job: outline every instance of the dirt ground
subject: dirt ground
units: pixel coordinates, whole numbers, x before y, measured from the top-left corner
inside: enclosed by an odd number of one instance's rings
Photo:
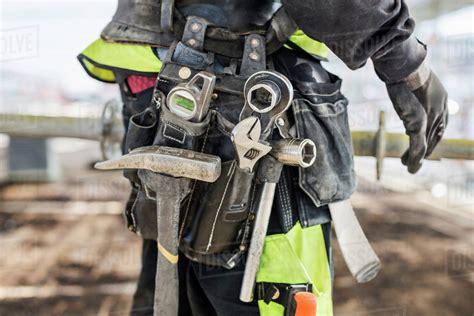
[[[352,200],[358,217],[368,237],[382,261],[382,270],[375,280],[367,284],[357,285],[344,266],[341,255],[337,248],[334,255],[336,270],[334,297],[336,315],[474,315],[474,269],[472,212],[465,218],[454,218],[446,214],[442,208],[437,209],[432,205],[423,203],[417,194],[399,194],[392,192],[380,192],[358,192]]]
[[[88,170],[79,177],[66,175],[64,182],[54,184],[2,186],[0,193],[0,315],[114,315],[127,314],[135,287],[134,283],[140,267],[140,239],[125,229],[120,213],[122,202],[127,193],[127,185],[117,173],[102,174]],[[404,194],[391,192],[362,181],[353,203],[360,221],[383,263],[383,270],[373,282],[358,286],[346,269],[336,243],[335,248],[335,278],[334,301],[336,315],[474,315],[474,270],[472,213],[459,218],[450,214],[454,212],[422,202],[420,193]]]

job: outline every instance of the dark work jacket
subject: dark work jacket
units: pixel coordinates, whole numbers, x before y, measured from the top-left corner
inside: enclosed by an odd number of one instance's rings
[[[350,69],[356,69],[362,67],[370,57],[373,60],[376,72],[383,81],[391,83],[400,81],[417,69],[426,56],[426,48],[412,35],[415,25],[414,20],[410,17],[408,8],[404,0],[333,0],[329,1],[319,0],[283,0],[284,7],[300,28],[309,36],[326,44]]]
[[[415,25],[414,21],[410,16],[405,0],[282,0],[283,8],[306,35],[325,44],[352,69],[356,69],[364,65],[369,58],[373,60],[377,73],[382,80],[389,83],[398,82],[417,69],[426,56],[426,48],[412,35]],[[119,0],[116,14],[101,34],[104,39],[116,42],[139,43],[155,46],[168,47],[176,38],[176,34],[162,29],[160,25],[160,9],[162,0]],[[218,0],[176,0],[179,14],[192,14],[200,16],[212,15],[214,24],[221,24],[217,18],[220,12],[229,28],[240,34],[248,34],[247,25],[259,25],[269,18],[275,7],[279,8],[281,4],[271,5],[272,0],[224,0],[220,6],[215,5]],[[193,11],[184,9],[184,5],[201,6],[201,10]],[[281,29],[276,33],[282,33]],[[229,13],[226,9],[231,9]]]
[[[304,227],[324,223],[330,220],[325,204],[349,198],[355,187],[355,176],[353,168],[351,138],[348,124],[347,109],[348,102],[340,92],[341,81],[336,77],[329,74],[330,82],[318,83],[313,77],[318,66],[311,64],[316,62],[299,55],[294,51],[282,50],[273,55],[276,68],[290,78],[297,91],[293,105],[293,114],[297,129],[297,136],[314,140],[318,149],[317,164],[299,173],[299,187],[305,192],[299,192],[298,204],[299,218]],[[352,69],[362,67],[370,57],[373,60],[377,73],[384,82],[397,82],[413,72],[421,63],[426,55],[426,49],[412,35],[415,22],[410,18],[405,2],[396,0],[363,1],[357,0],[335,0],[329,1],[311,0],[307,1],[295,0],[283,0],[284,7],[298,26],[309,36],[324,43]],[[308,78],[301,78],[303,74],[308,74]],[[307,68],[305,72],[301,67]]]

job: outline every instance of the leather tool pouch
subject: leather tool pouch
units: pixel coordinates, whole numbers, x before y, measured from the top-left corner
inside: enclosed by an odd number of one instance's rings
[[[204,143],[205,142],[209,131],[211,118],[213,116],[211,112],[206,116],[202,122],[197,123],[185,121],[169,111],[167,107],[163,106],[161,110],[160,118],[155,138],[153,144],[156,145],[180,148],[202,152]]]
[[[309,138],[315,143],[317,150],[316,162],[308,168],[299,169],[299,185],[311,201],[306,203],[307,198],[298,199],[300,203],[309,204],[299,206],[300,218],[304,226],[322,223],[315,221],[316,216],[309,214],[304,214],[306,208],[310,209],[349,198],[354,191],[356,183],[354,168],[352,142],[348,116],[348,101],[341,92],[341,79],[325,70],[318,61],[304,53],[295,52],[284,49],[275,54],[274,58],[276,69],[289,77],[292,82],[295,92],[292,108],[295,124],[297,138]]]
[[[352,142],[349,126],[347,109],[348,101],[340,91],[341,80],[331,74],[333,82],[324,84],[320,83],[307,84],[303,83],[294,83],[295,88],[299,91],[296,95],[292,106],[296,122],[297,135],[301,138],[309,138],[315,142],[318,155],[315,162],[310,168],[300,169],[300,186],[311,198],[316,206],[325,205],[332,202],[346,199],[351,196],[355,188],[355,179]]]
[[[127,151],[140,146],[158,145],[183,148],[215,155],[221,157],[222,165],[221,177],[212,184],[196,181],[191,181],[191,192],[183,202],[181,207],[180,242],[180,250],[192,260],[208,264],[232,268],[245,250],[249,235],[250,225],[249,217],[254,189],[254,173],[244,171],[238,168],[231,139],[231,133],[244,101],[241,94],[245,78],[237,79],[234,75],[220,74],[218,78],[215,90],[219,97],[212,101],[208,115],[199,123],[185,121],[169,111],[167,107],[161,106],[158,112],[155,104],[130,119],[129,130],[126,141]],[[130,228],[146,239],[156,239],[156,205],[154,199],[154,192],[147,192],[136,175],[136,171],[131,170],[126,172],[134,187],[132,199],[128,204],[127,218]],[[157,82],[157,89],[165,95],[174,87],[184,81],[176,74],[182,66],[172,59],[170,50]],[[200,71],[190,68],[193,75]]]
[[[210,112],[207,117],[201,122],[195,123],[182,120],[171,112],[165,107],[160,107],[160,114],[153,117],[156,118],[148,123],[153,124],[153,132],[150,130],[145,132],[144,128],[137,129],[140,131],[130,136],[131,140],[135,146],[128,145],[129,141],[129,135],[127,135],[126,148],[131,149],[144,146],[155,145],[174,147],[188,149],[198,151],[202,151],[202,147],[206,139],[208,131],[210,127],[210,122],[213,115]],[[156,219],[156,211],[155,192],[149,192],[138,176],[136,170],[127,170],[124,175],[131,180],[136,196],[132,196],[133,202],[129,202],[130,209],[127,218],[131,218],[132,222],[128,221],[129,227],[134,231],[146,239],[156,239],[157,234]],[[134,131],[134,116],[130,118],[129,132]]]
[[[238,68],[238,61],[232,59],[223,67],[213,53],[204,53],[202,49],[207,24],[205,20],[191,16],[186,26],[182,42],[175,43],[169,48],[156,84],[155,97],[160,94],[163,98],[176,86],[188,81],[202,70],[216,74],[216,84],[208,115],[199,123],[185,121],[169,111],[165,106],[161,106],[159,116],[156,112],[155,119],[147,119],[148,112],[139,117],[139,124],[150,128],[147,132],[143,131],[143,137],[132,137],[128,143],[141,146],[156,145],[183,148],[219,156],[222,162],[221,175],[215,183],[191,181],[191,191],[181,205],[181,219],[179,235],[181,251],[192,260],[208,264],[232,268],[245,250],[248,242],[251,219],[251,211],[255,188],[254,179],[256,174],[238,169],[231,137],[231,132],[237,122],[244,103],[243,92],[246,79],[256,71],[265,69],[265,39],[256,35],[246,36],[246,47],[242,64]],[[135,198],[133,203],[129,203],[133,230],[146,239],[155,239],[157,235],[156,226],[156,208],[153,195],[146,191],[136,176],[136,172],[131,172],[130,178],[134,186]],[[247,56],[257,53],[262,57],[256,62]],[[199,32],[192,31],[192,25],[201,25]],[[194,48],[182,43],[191,43]],[[190,75],[183,77],[183,71]],[[260,44],[255,48],[255,42]]]
[[[226,121],[220,114],[214,112],[215,119],[211,125],[211,134],[206,145],[203,149],[205,153],[219,154],[223,158],[221,175],[217,181],[211,184],[200,182],[196,182],[189,200],[183,206],[183,221],[181,235],[181,249],[190,259],[210,265],[217,265],[232,268],[245,249],[249,233],[249,217],[253,199],[255,173],[239,169],[237,162],[233,158],[233,149],[224,153],[222,149],[231,145],[228,130],[221,124]],[[227,121],[226,126],[234,126]]]
[[[192,182],[191,192],[183,202],[181,208],[180,247],[184,254],[193,260],[211,265],[215,265],[232,268],[236,261],[245,250],[245,246],[249,235],[249,217],[254,191],[254,173],[239,169],[234,157],[230,135],[232,124],[215,111],[211,110],[203,122],[197,123],[183,121],[163,107],[159,116],[159,121],[156,128],[156,135],[152,144],[157,145],[185,148],[220,156],[222,160],[222,170],[221,175],[215,183],[208,183],[197,181]],[[134,178],[136,174],[131,170],[133,182],[137,189],[137,194],[131,210],[135,231],[146,239],[155,239],[157,234],[156,229],[156,206],[154,200],[154,192],[147,192],[139,179]]]
[[[136,148],[146,146],[152,145],[155,137],[159,120],[159,110],[153,105],[151,105],[141,112],[130,116],[126,135],[124,141],[124,152],[127,153]],[[136,170],[129,169],[124,171],[124,177],[130,181],[132,186],[132,190],[125,210],[124,215],[128,229],[132,231],[143,235],[150,231],[149,224],[145,221],[141,220],[141,213],[136,212],[137,209],[143,209],[147,210],[153,208],[154,204],[146,197]],[[140,221],[141,225],[137,222],[137,214]]]
[[[243,225],[248,216],[250,196],[254,173],[246,172],[238,168],[237,162],[233,160],[223,163],[222,168],[222,175],[217,181],[206,188],[208,193],[199,197],[205,207],[196,213],[195,223],[200,230],[192,230],[188,237],[190,237],[190,245],[197,253],[208,254],[219,253],[227,250],[234,245],[239,245],[239,237],[243,232]]]

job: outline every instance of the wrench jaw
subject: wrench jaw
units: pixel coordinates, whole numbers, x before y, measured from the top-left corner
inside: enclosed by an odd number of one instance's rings
[[[272,147],[259,142],[261,134],[261,124],[259,119],[255,117],[249,117],[237,124],[232,131],[232,143],[233,143],[240,169],[246,170],[252,172],[257,162],[271,151]]]

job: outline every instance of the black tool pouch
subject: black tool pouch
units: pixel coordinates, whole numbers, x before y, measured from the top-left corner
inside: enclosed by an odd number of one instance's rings
[[[136,148],[146,146],[152,145],[155,137],[159,120],[159,110],[152,104],[141,112],[133,115],[129,119],[129,121],[126,136],[124,142],[124,152],[127,153]],[[141,183],[136,170],[129,169],[124,171],[124,176],[131,182],[132,188],[131,194],[127,203],[124,214],[127,226],[131,231],[139,233],[137,219],[134,210],[138,208],[148,209],[153,206],[151,202],[145,198]],[[143,228],[144,232],[148,230],[147,228]]]
[[[197,123],[185,121],[169,111],[167,107],[163,106],[161,110],[160,120],[156,135],[153,144],[156,145],[180,148],[202,152],[202,148],[210,128],[210,123],[212,116],[211,111],[202,122]]]
[[[212,116],[211,112],[201,123],[195,123],[182,120],[168,110],[166,107],[162,106],[157,120],[155,124],[153,133],[144,133],[140,139],[134,139],[134,144],[140,144],[136,147],[140,147],[152,145],[168,146],[193,150],[200,152],[207,136]],[[136,170],[126,170],[125,175],[132,181],[133,187],[132,195],[135,191],[134,201],[128,203],[130,208],[128,217],[132,219],[131,226],[134,231],[146,239],[156,239],[157,234],[156,217],[156,208],[155,193],[148,190],[138,177]],[[132,126],[133,120],[132,116],[130,126]]]
[[[232,268],[245,250],[245,246],[248,242],[249,216],[254,196],[254,172],[245,171],[240,169],[234,156],[230,138],[230,130],[234,126],[215,111],[214,118],[206,144],[203,149],[205,153],[220,154],[222,160],[221,175],[217,181],[209,184],[200,182],[196,182],[194,186],[192,196],[184,206],[182,212],[184,216],[181,234],[181,249],[190,259],[210,265],[223,266],[227,268]]]
[[[231,131],[239,120],[239,115],[244,104],[243,89],[248,76],[244,69],[255,71],[266,64],[263,57],[257,62],[249,62],[240,68],[242,75],[236,75],[237,63],[231,61],[229,66],[222,72],[215,71],[214,54],[207,54],[179,43],[175,43],[171,46],[165,59],[155,88],[166,95],[178,85],[189,81],[202,70],[216,74],[216,84],[208,115],[199,123],[186,121],[172,113],[162,104],[153,145],[165,146],[182,148],[219,156],[222,162],[222,174],[215,183],[206,183],[198,181],[191,181],[191,192],[182,202],[180,215],[181,219],[179,234],[181,251],[192,260],[207,264],[233,268],[247,247],[250,227],[250,216],[254,192],[254,173],[241,170],[237,164],[231,138]],[[153,193],[149,192],[138,182],[137,197],[131,207],[136,231],[146,239],[155,239],[157,235],[156,224],[156,212]],[[247,40],[249,48],[247,55],[257,52],[265,53],[250,45],[256,41],[254,37],[249,36]],[[263,45],[265,41],[261,37],[258,43]],[[200,39],[198,35],[195,40],[199,43]]]
[[[232,268],[245,250],[245,246],[248,242],[250,208],[254,186],[253,181],[255,173],[242,171],[237,166],[236,157],[231,139],[231,132],[239,118],[244,101],[242,91],[247,77],[224,73],[216,74],[215,97],[210,105],[208,128],[204,136],[187,140],[189,133],[184,137],[177,127],[178,123],[168,120],[164,114],[162,120],[169,123],[167,128],[160,124],[155,144],[171,146],[187,146],[186,148],[220,157],[222,162],[222,170],[221,175],[217,181],[211,184],[196,181],[192,182],[192,190],[187,199],[183,203],[181,213],[180,242],[180,249],[186,256],[192,260],[207,264]],[[158,85],[166,94],[177,84],[182,83],[182,79],[178,75],[183,68],[183,64],[191,60],[206,64],[213,65],[214,61],[213,53],[203,57],[202,53],[178,43],[171,47],[161,71]],[[213,72],[213,67],[190,67],[188,62],[187,66],[191,73],[190,79],[202,69]]]
[[[349,198],[353,192],[356,184],[355,179],[352,142],[349,126],[347,109],[348,101],[340,92],[341,80],[334,75],[330,75],[332,83],[293,83],[297,91],[292,107],[296,123],[297,137],[302,138],[309,138],[315,142],[317,149],[317,157],[315,162],[310,168],[300,169],[300,186],[318,207],[319,206]]]
[[[316,207],[349,198],[355,189],[355,178],[352,143],[347,111],[348,101],[341,92],[341,79],[325,70],[319,61],[304,52],[282,49],[274,55],[275,68],[290,78],[295,91],[292,109],[296,131],[293,136],[303,139],[310,139],[315,143],[317,150],[317,156],[314,164],[306,169],[299,168],[299,187],[305,192],[307,197],[298,198],[300,220],[304,226],[322,223],[313,215],[308,213]]]

